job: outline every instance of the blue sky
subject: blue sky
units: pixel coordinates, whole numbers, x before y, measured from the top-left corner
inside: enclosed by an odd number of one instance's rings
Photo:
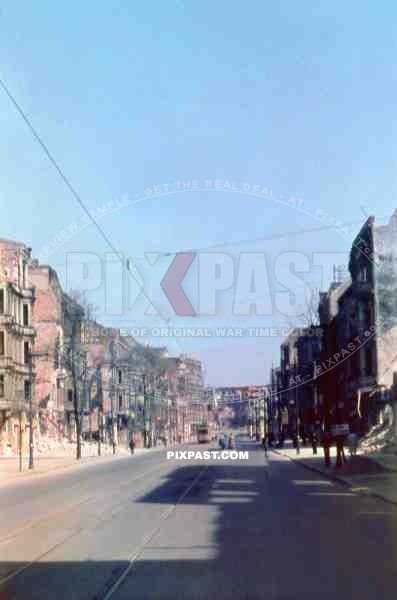
[[[395,206],[397,145],[396,140],[397,8],[394,3],[336,2],[159,2],[64,3],[4,1],[0,14],[1,74],[89,208],[93,209],[125,195],[142,198],[146,188],[178,181],[217,180],[268,187],[279,198],[301,198],[310,209],[310,215],[282,204],[237,193],[201,191],[151,197],[108,214],[99,222],[123,256],[142,256],[145,252],[207,247],[214,242],[248,240],[253,242],[221,247],[237,261],[240,252],[265,252],[270,265],[280,252],[296,250],[311,256],[312,252],[348,252],[350,242],[330,229],[264,242],[253,241],[259,236],[321,225],[313,216],[317,207],[340,221],[358,223],[364,219],[360,206],[365,206],[382,223]],[[0,92],[0,171],[1,237],[28,241],[36,254],[72,222],[82,222],[82,212],[4,94]],[[216,384],[245,384],[266,382],[271,363],[278,360],[279,338],[211,338],[168,340],[171,349],[199,353],[205,361],[209,382]],[[137,262],[148,291],[177,327],[272,327],[285,321],[281,315],[240,318],[230,314],[234,289],[220,293],[215,317],[176,318],[159,285],[172,257],[150,268],[144,261]],[[64,274],[67,253],[93,253],[103,259],[108,249],[92,224],[68,240],[47,259]],[[104,285],[88,295],[105,325],[153,327],[162,323],[158,318],[128,311],[119,316],[106,314]],[[193,305],[197,299],[197,260],[183,285]],[[317,284],[320,272],[313,270],[304,278]],[[121,286],[114,286],[114,303],[123,292]]]

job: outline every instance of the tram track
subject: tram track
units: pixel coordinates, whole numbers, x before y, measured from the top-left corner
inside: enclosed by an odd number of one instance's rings
[[[6,584],[10,582],[24,572],[47,557],[53,552],[61,547],[77,536],[91,529],[93,525],[76,528],[60,540],[53,544],[44,551],[38,554],[31,560],[26,561],[23,565],[4,576],[0,578],[0,590]],[[21,534],[25,534],[27,530],[34,530],[35,528],[48,522],[62,518],[72,511],[77,509],[90,502],[98,499],[98,494],[92,494],[91,496],[84,499],[75,504],[69,506],[61,511],[57,511],[21,529],[0,540],[0,545],[7,542],[15,541]],[[97,515],[93,517],[97,525],[105,523],[112,520],[120,511],[121,507],[125,506],[126,500],[118,503],[116,511],[112,510],[112,505],[107,507]],[[141,474],[123,482],[119,485],[118,490],[127,486],[142,478],[153,476],[166,467],[171,468],[168,462],[162,464]],[[135,489],[133,495],[128,498],[129,501],[136,499],[152,483],[147,481],[139,489]],[[114,491],[106,495],[114,498]],[[105,517],[110,508],[111,514]]]
[[[127,559],[128,564],[120,573],[109,580],[100,593],[93,596],[91,600],[110,600],[114,595],[132,571],[137,560],[142,554],[148,545],[161,530],[167,520],[176,510],[178,506],[197,484],[210,467],[206,464],[204,467],[173,503],[161,513],[157,523],[144,538],[139,546]]]

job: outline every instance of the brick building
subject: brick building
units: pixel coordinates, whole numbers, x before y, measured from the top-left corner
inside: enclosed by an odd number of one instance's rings
[[[354,241],[350,252],[349,267],[350,276],[344,282],[332,284],[329,291],[321,296],[319,309],[323,336],[321,367],[321,394],[324,400],[325,418],[331,422],[347,422],[359,413],[363,432],[378,421],[379,415],[390,401],[394,374],[397,370],[397,210],[386,225],[376,225],[373,216],[367,219]]]
[[[80,388],[81,336],[81,326],[84,316],[84,311],[78,303],[64,293],[55,270],[51,267],[33,262],[29,267],[30,280],[35,289],[35,301],[33,309],[33,324],[37,332],[35,351],[38,355],[34,360],[36,373],[34,401],[39,413],[40,421],[39,434],[55,438],[69,437],[73,438],[75,430],[75,422],[73,402],[74,383],[73,378],[73,367],[76,373],[76,380]]]
[[[272,395],[276,395],[278,402],[272,401],[273,419],[274,424],[274,414],[276,410],[279,423],[279,427],[286,426],[291,434],[296,428],[298,417],[301,424],[307,431],[313,425],[321,408],[320,385],[317,370],[321,359],[322,337],[322,327],[313,325],[312,326],[293,330],[280,347],[280,368],[272,371]]]

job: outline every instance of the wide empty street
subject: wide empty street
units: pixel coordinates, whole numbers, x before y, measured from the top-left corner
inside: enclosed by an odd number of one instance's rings
[[[236,449],[249,451],[249,460],[167,460],[165,450],[148,451],[144,454],[90,464],[56,474],[39,476],[1,486],[0,506],[1,599],[33,600],[45,598],[72,600],[189,599],[214,599],[335,600],[393,598],[397,584],[397,507],[350,491],[345,487],[321,477],[272,451],[267,461],[257,444],[240,438]]]

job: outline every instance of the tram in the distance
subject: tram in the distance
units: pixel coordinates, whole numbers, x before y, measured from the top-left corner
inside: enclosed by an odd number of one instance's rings
[[[209,443],[210,441],[209,427],[205,424],[203,424],[198,427],[197,432],[197,439],[198,443]]]

